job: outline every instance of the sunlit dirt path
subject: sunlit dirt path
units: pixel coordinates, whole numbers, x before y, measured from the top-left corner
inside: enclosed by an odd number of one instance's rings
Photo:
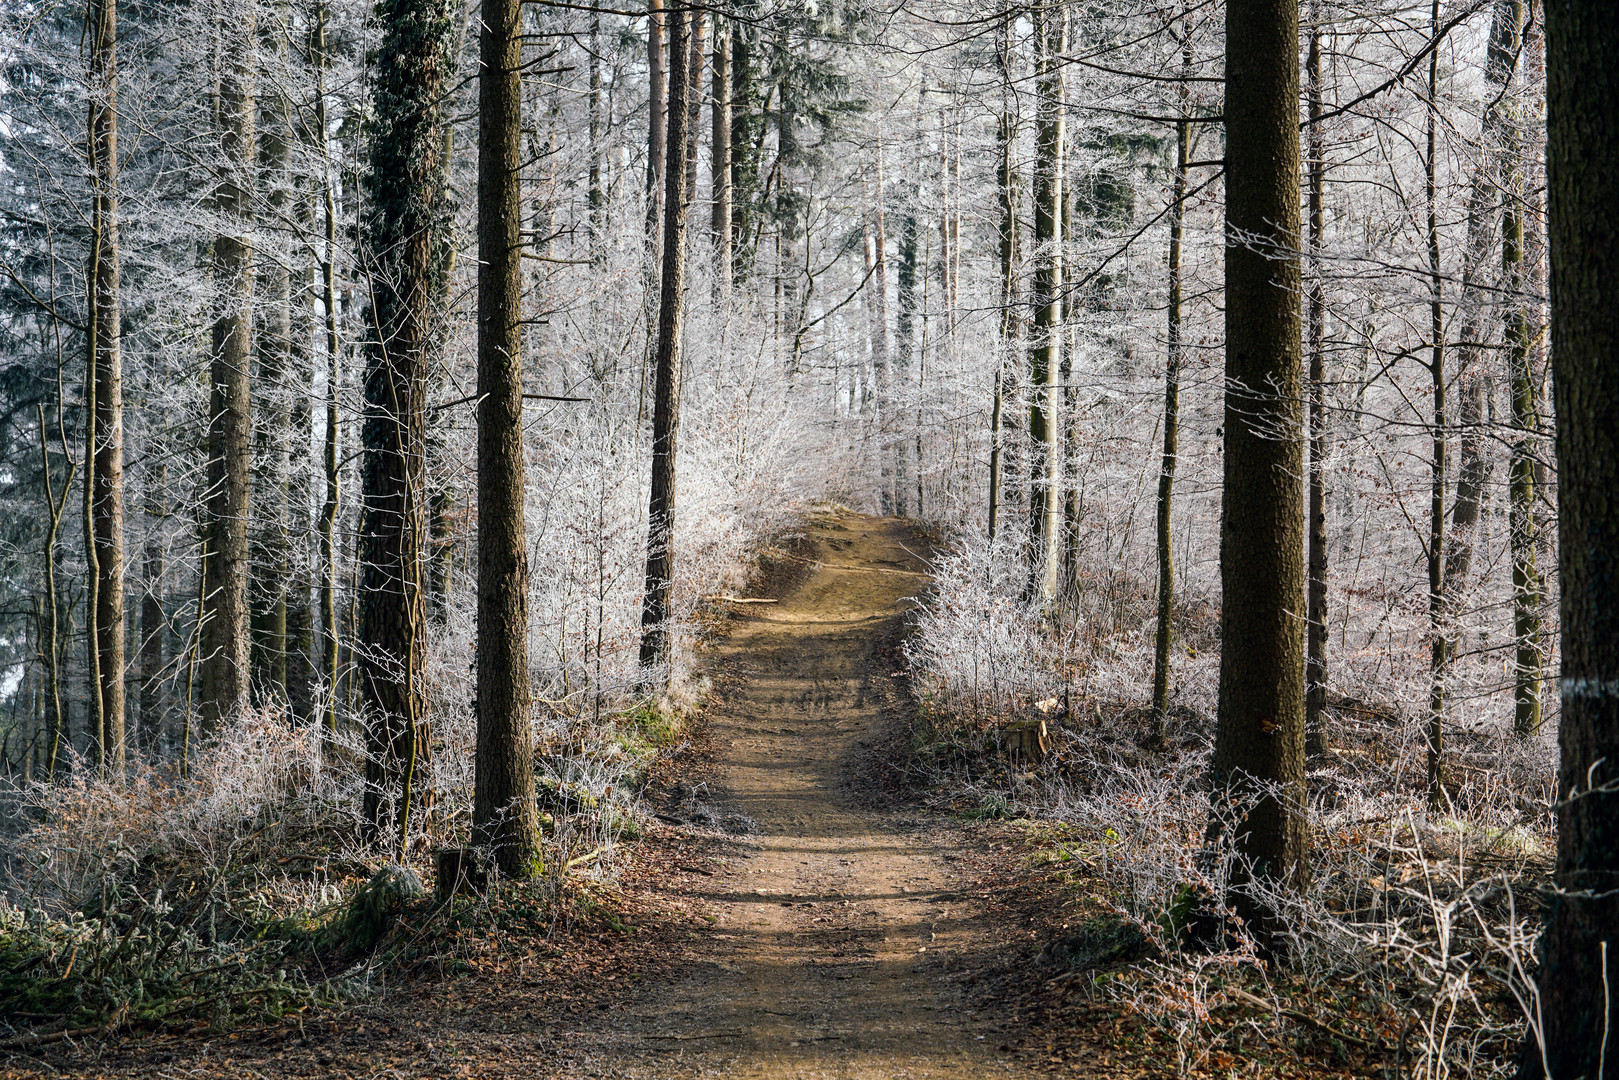
[[[777,604],[751,606],[723,649],[745,677],[710,713],[721,773],[710,817],[753,832],[740,837],[696,898],[714,925],[680,975],[645,987],[640,1000],[612,1013],[597,1030],[570,1033],[562,1048],[569,1077],[944,1078],[1022,1075],[997,1049],[989,1020],[973,1009],[968,985],[979,967],[998,958],[994,931],[959,892],[960,830],[909,811],[882,808],[870,782],[881,756],[873,743],[904,725],[892,667],[878,651],[896,641],[902,620],[927,582],[923,548],[905,526],[897,521],[841,513],[822,516],[808,525],[810,575]]]
[[[548,938],[481,939],[458,974],[432,961],[407,971],[389,970],[378,994],[351,1007],[216,1032],[205,1025],[0,1054],[0,1080],[22,1077],[397,1080],[582,1080],[587,1077],[631,1080],[1022,1077],[1062,1068],[1025,1044],[1040,1037],[1023,994],[1006,980],[1035,950],[1033,923],[984,880],[986,830],[907,806],[890,781],[904,754],[910,708],[895,655],[906,615],[928,584],[924,546],[902,522],[836,511],[806,522],[800,571],[776,603],[736,605],[731,634],[703,662],[719,681],[692,753],[675,756],[655,795],[659,821],[630,855],[620,887],[601,890],[626,924],[574,921]],[[1067,1070],[1091,1071],[1087,1061],[1068,1061]],[[432,916],[410,934],[439,926]]]

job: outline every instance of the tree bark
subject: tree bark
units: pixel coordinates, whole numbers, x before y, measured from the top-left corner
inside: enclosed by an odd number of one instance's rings
[[[146,496],[147,534],[143,559],[144,586],[140,612],[140,654],[141,676],[139,699],[139,745],[148,756],[159,750],[162,740],[163,712],[162,675],[165,665],[167,627],[164,606],[166,575],[162,528],[167,512],[164,490],[167,477],[166,467],[159,465],[148,480]]]
[[[919,243],[917,216],[914,208],[907,211],[901,226],[900,259],[896,277],[896,296],[897,304],[894,385],[910,385],[909,372],[915,349],[915,325],[918,308],[917,285],[919,269]],[[893,509],[895,514],[906,517],[909,502],[910,444],[896,431],[895,448]]]
[[[716,286],[722,299],[729,295],[732,269],[732,100],[730,55],[732,27],[716,17],[713,48],[713,91],[711,145],[711,220]]]
[[[1428,596],[1431,667],[1429,714],[1427,720],[1427,799],[1430,809],[1439,810],[1445,806],[1443,758],[1447,659],[1444,602],[1445,499],[1447,471],[1447,447],[1443,283],[1437,201],[1438,49],[1434,49],[1429,57],[1425,174],[1426,229],[1430,282],[1430,344],[1428,365],[1432,396],[1430,528],[1427,546]],[[1430,33],[1438,34],[1439,0],[1431,0]]]
[[[696,198],[699,138],[702,129],[701,120],[706,32],[705,13],[700,7],[687,13],[687,63],[685,81],[687,116],[685,132],[686,143],[684,199],[688,204],[687,214],[689,219],[690,205]]]
[[[1232,903],[1262,938],[1268,938],[1273,916],[1244,884],[1255,879],[1285,888],[1301,884],[1308,874],[1304,771],[1304,531],[1299,234],[1298,7],[1295,0],[1230,0],[1227,11],[1226,132],[1226,378],[1221,563],[1223,593],[1217,735],[1210,771],[1218,798],[1210,830],[1234,850]]]
[[[651,489],[649,502],[647,555],[639,660],[646,678],[659,684],[667,681],[672,642],[670,622],[673,614],[676,457],[679,424],[681,345],[687,205],[684,197],[687,144],[686,128],[689,116],[685,65],[671,65],[661,284],[656,343]],[[684,57],[689,46],[685,13],[678,9],[669,14],[670,55]]]
[[[992,402],[987,521],[987,534],[992,543],[997,537],[1003,486],[1004,421],[1008,359],[1016,354],[1023,320],[1018,310],[1020,300],[1017,274],[1020,252],[1018,222],[1018,177],[1014,159],[1017,141],[1017,122],[1013,61],[1013,14],[1009,8],[1002,11],[1003,24],[997,44],[997,55],[1002,81],[1002,97],[997,136],[997,190],[1000,215],[998,234],[1001,315]]]
[[[757,196],[761,139],[756,132],[763,126],[754,105],[752,35],[756,30],[744,21],[732,23],[730,36],[731,126],[730,167],[731,237],[732,281],[740,281],[751,261],[756,246],[750,236],[754,226],[754,200]]]
[[[256,5],[246,3],[228,31],[220,73],[219,110],[223,159],[215,203],[229,227],[214,239],[214,273],[219,295],[212,333],[211,389],[207,491],[203,517],[205,546],[202,614],[200,719],[203,736],[216,732],[221,722],[247,704],[249,669],[249,618],[247,596],[251,568],[248,537],[251,495],[250,471],[252,304],[254,253],[252,233],[251,180],[255,164]]]
[[[367,732],[368,755],[364,818],[370,841],[382,842],[390,824],[401,853],[408,838],[413,810],[428,786],[416,787],[430,763],[425,694],[420,680],[425,635],[425,500],[426,388],[435,326],[434,303],[445,264],[440,251],[444,229],[441,112],[452,57],[452,5],[446,0],[382,0],[377,11],[383,37],[378,47],[376,101],[377,133],[372,144],[364,256],[372,283],[364,394],[358,644],[356,649],[361,713]]]
[[[1538,563],[1539,533],[1536,515],[1536,451],[1540,443],[1540,397],[1531,365],[1533,353],[1525,254],[1523,159],[1524,154],[1521,107],[1503,108],[1501,181],[1504,323],[1513,430],[1509,468],[1509,524],[1514,592],[1515,686],[1514,730],[1522,737],[1535,733],[1542,723],[1541,682],[1545,674],[1541,608],[1545,598]],[[1505,0],[1498,8],[1492,43],[1492,65],[1502,73],[1499,82],[1503,96],[1511,94],[1516,60],[1522,44],[1525,5],[1519,0]]]
[[[331,736],[337,734],[340,630],[336,610],[338,566],[335,532],[340,500],[340,426],[338,392],[341,379],[337,309],[336,266],[337,228],[334,166],[330,156],[326,81],[328,5],[323,2],[318,9],[315,34],[316,116],[321,142],[323,219],[324,235],[320,272],[326,378],[325,423],[323,454],[324,492],[319,521],[321,652],[320,672],[325,684],[324,725]]]
[[[1173,490],[1178,463],[1179,397],[1182,358],[1183,244],[1188,165],[1191,149],[1191,124],[1189,118],[1190,87],[1184,81],[1179,88],[1180,120],[1177,125],[1176,166],[1172,181],[1169,230],[1166,356],[1162,454],[1157,499],[1157,535],[1158,589],[1152,700],[1152,741],[1160,748],[1167,748],[1167,718],[1170,683],[1170,655],[1173,632],[1174,572],[1172,522]],[[1191,19],[1182,17],[1182,76],[1190,76],[1192,66]]]
[[[1309,171],[1308,181],[1309,273],[1307,304],[1307,334],[1309,354],[1309,396],[1308,553],[1305,726],[1307,754],[1319,753],[1326,747],[1323,728],[1328,678],[1327,655],[1327,603],[1328,541],[1326,527],[1327,439],[1325,397],[1325,283],[1321,257],[1324,229],[1325,140],[1321,125],[1323,94],[1321,64],[1321,25],[1324,15],[1320,0],[1312,0],[1308,47]]]
[[[647,229],[649,237],[654,237],[659,224],[667,153],[667,120],[665,109],[668,99],[666,57],[676,55],[671,49],[666,54],[664,0],[648,0],[648,60],[649,82],[648,151],[645,183]]]
[[[98,730],[96,734],[97,759],[112,775],[122,774],[125,762],[125,669],[123,424],[117,126],[117,0],[91,0],[89,24],[91,93],[89,123],[90,155],[94,187],[90,286],[90,346],[88,358],[94,381],[91,451],[94,460],[86,476],[94,491],[91,499],[95,615],[94,638]]]
[[[606,219],[607,199],[602,177],[603,89],[601,66],[601,12],[593,12],[591,17],[588,80],[588,130],[590,161],[588,169],[587,203],[589,211],[590,243],[591,258],[598,266],[605,261]]]
[[[259,415],[253,431],[255,533],[253,574],[250,583],[250,623],[253,679],[258,693],[272,700],[284,701],[287,687],[288,590],[292,571],[289,540],[291,416],[288,379],[292,376],[292,281],[289,269],[280,253],[270,253],[262,260],[259,278],[256,396]],[[278,88],[264,95],[259,135],[260,185],[274,228],[287,219],[290,210],[287,171],[291,119],[290,102]],[[270,24],[264,33],[265,47],[274,51],[273,70],[287,66],[286,27]],[[274,24],[287,14],[285,7],[268,9]]]
[[[1066,49],[1067,13],[1065,2],[1047,3],[1035,16],[1038,107],[1034,188],[1034,235],[1036,264],[1032,289],[1034,340],[1031,355],[1030,437],[1032,449],[1030,515],[1030,593],[1046,604],[1057,599],[1062,580],[1062,483],[1063,465],[1059,417],[1061,400],[1063,265],[1064,146],[1065,108],[1063,55]]]
[[[538,851],[529,684],[528,591],[522,415],[521,132],[521,0],[484,0],[480,36],[478,203],[478,507],[477,737],[473,843],[492,849],[501,873],[520,879],[534,872]]]
[[[1619,481],[1619,180],[1611,165],[1619,150],[1619,66],[1619,22],[1606,4],[1585,0],[1547,0],[1545,14],[1548,62],[1548,200],[1560,543],[1561,695],[1559,794],[1555,884],[1544,917],[1539,984],[1543,1046],[1526,1041],[1523,1077],[1599,1077],[1606,1062],[1619,1059],[1619,805]]]

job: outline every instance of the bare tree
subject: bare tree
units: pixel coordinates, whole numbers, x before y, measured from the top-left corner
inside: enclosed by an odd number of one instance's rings
[[[681,347],[687,203],[685,197],[688,111],[686,64],[670,64],[670,77],[661,282],[656,341],[651,490],[649,503],[647,556],[641,626],[640,663],[653,679],[653,671],[667,668],[672,642],[670,621],[673,613],[676,455],[679,425]],[[689,46],[685,10],[677,8],[668,14],[670,56],[685,57]]]
[[[256,4],[245,3],[235,25],[220,24],[224,39],[219,84],[218,111],[223,162],[215,199],[222,228],[214,243],[214,271],[219,294],[212,335],[211,392],[209,411],[209,446],[203,526],[204,538],[201,631],[201,721],[204,734],[215,731],[222,720],[247,703],[249,672],[249,619],[247,593],[251,567],[249,554],[252,304],[254,252],[251,204],[255,166]]]
[[[1211,769],[1216,789],[1230,792],[1246,817],[1226,835],[1239,858],[1233,885],[1251,878],[1287,886],[1302,882],[1308,874],[1307,830],[1304,809],[1304,521],[1299,237],[1298,6],[1294,0],[1229,0],[1226,31],[1226,382],[1224,428],[1224,478],[1220,557],[1222,592],[1218,725]],[[1271,917],[1247,890],[1237,887],[1233,901],[1263,934]]]
[[[88,426],[87,523],[93,536],[91,569],[95,577],[91,590],[94,606],[94,687],[95,747],[99,763],[116,776],[125,765],[125,676],[123,413],[122,321],[120,287],[117,109],[117,0],[91,0],[89,16],[90,78],[89,154],[94,188],[88,285],[90,314],[87,359],[93,416]]]
[[[522,417],[522,179],[521,0],[483,0],[480,36],[478,214],[478,507],[477,739],[474,811],[474,842],[492,848],[503,875],[522,878],[534,871],[537,852],[537,826],[530,719],[528,636],[528,571],[524,505],[524,459]]]
[[[1035,12],[1038,109],[1034,187],[1034,245],[1035,271],[1032,285],[1033,327],[1029,429],[1033,452],[1030,474],[1031,593],[1049,603],[1057,598],[1061,582],[1063,538],[1062,507],[1063,460],[1060,417],[1063,340],[1062,320],[1064,281],[1062,214],[1064,204],[1065,120],[1066,112],[1063,56],[1067,40],[1067,3],[1054,0]]]

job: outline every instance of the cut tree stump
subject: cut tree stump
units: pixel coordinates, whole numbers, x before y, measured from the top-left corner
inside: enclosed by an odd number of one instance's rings
[[[1042,761],[1049,749],[1049,736],[1045,719],[1041,717],[1032,717],[1011,722],[1002,732],[1008,756],[1034,763]]]
[[[487,880],[471,851],[464,848],[449,848],[437,851],[435,861],[435,891],[438,901],[444,901],[455,895],[479,892],[486,886]]]

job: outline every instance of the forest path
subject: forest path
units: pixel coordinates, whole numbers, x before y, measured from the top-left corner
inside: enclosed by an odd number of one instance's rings
[[[720,769],[717,794],[706,816],[757,830],[736,840],[712,872],[679,889],[714,929],[695,936],[688,962],[669,980],[655,980],[589,1032],[575,1032],[563,1041],[571,1076],[643,1078],[950,1078],[1027,1075],[998,1051],[991,1010],[979,1013],[967,986],[998,953],[995,928],[960,890],[966,831],[957,824],[883,806],[870,775],[882,764],[873,744],[903,728],[906,707],[880,651],[897,640],[905,614],[927,583],[926,548],[901,521],[837,512],[807,522],[813,572],[777,604],[751,606],[719,653],[745,677],[710,710],[708,722]]]

